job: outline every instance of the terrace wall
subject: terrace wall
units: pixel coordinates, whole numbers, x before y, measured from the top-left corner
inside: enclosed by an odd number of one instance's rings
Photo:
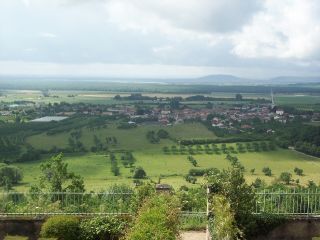
[[[282,225],[279,226],[270,232],[268,235],[264,236],[259,236],[254,239],[255,240],[280,240],[278,239],[285,240],[312,240],[313,237],[320,237],[320,215],[319,217],[294,219],[290,220],[286,223]]]
[[[38,237],[41,227],[43,220],[31,219],[0,219],[0,240],[3,240],[6,235],[13,235],[28,236],[30,240],[36,240]]]

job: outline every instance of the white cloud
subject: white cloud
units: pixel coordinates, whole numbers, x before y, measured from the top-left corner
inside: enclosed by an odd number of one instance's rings
[[[265,9],[254,16],[252,23],[243,27],[242,31],[232,36],[232,41],[234,45],[233,53],[244,58],[284,58],[307,59],[319,58],[320,42],[320,20],[319,16],[320,8],[320,2],[317,0],[281,0],[266,0]]]
[[[222,1],[202,0],[174,0],[164,0],[160,1],[156,0],[107,0],[105,6],[109,22],[113,23],[123,30],[136,30],[146,35],[152,33],[160,33],[170,39],[178,41],[189,40],[197,40],[204,41],[210,45],[214,45],[224,39],[221,34],[239,29],[243,25],[249,21],[257,9],[259,9],[261,0],[246,0],[246,2],[239,0],[226,0]]]
[[[28,0],[21,0],[23,4],[27,7],[31,6],[30,5],[30,1]]]
[[[0,0],[0,61],[11,61],[17,63],[17,69],[23,66],[16,61],[45,63],[50,62],[65,64],[73,64],[81,68],[79,63],[130,64],[140,64],[147,67],[151,64],[197,66],[222,67],[226,69],[242,68],[246,71],[257,68],[264,70],[254,72],[261,77],[268,74],[288,72],[301,72],[308,74],[310,70],[319,72],[320,52],[319,24],[320,20],[320,0],[178,0],[49,0]],[[37,64],[37,71],[42,72],[39,66],[48,66]],[[15,69],[11,68],[14,74]]]
[[[46,38],[55,38],[58,36],[56,34],[48,32],[43,32],[39,34],[41,37]]]

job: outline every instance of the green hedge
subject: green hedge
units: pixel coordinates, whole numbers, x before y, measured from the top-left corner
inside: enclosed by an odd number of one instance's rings
[[[79,239],[80,227],[80,222],[78,218],[77,217],[69,216],[56,216],[48,218],[42,226],[41,231],[40,233],[41,237],[57,238],[59,240],[75,240]]]
[[[80,227],[80,239],[83,240],[96,240],[117,239],[123,235],[128,224],[128,220],[126,219],[113,216],[110,216],[106,217],[100,217],[85,219],[81,222]]]
[[[166,194],[162,194],[160,195],[155,195],[147,199],[146,199],[144,203],[140,209],[132,227],[127,234],[125,239],[128,240],[176,240],[179,233],[179,202],[176,197]]]

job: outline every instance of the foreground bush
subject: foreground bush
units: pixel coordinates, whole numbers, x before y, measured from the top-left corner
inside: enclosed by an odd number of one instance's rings
[[[79,237],[80,229],[79,225],[80,225],[79,219],[75,217],[69,216],[55,216],[47,219],[45,223],[42,226],[40,235],[42,236],[40,237],[52,238],[56,238],[59,240],[77,240]]]
[[[176,197],[170,195],[162,194],[160,195],[155,195],[145,200],[144,204],[142,205],[136,218],[133,226],[128,233],[125,239],[128,240],[175,240],[179,234],[179,202]]]
[[[225,197],[221,195],[215,195],[212,199],[211,204],[214,217],[210,219],[209,226],[210,224],[210,231],[213,239],[224,239],[228,240],[228,239],[232,240],[237,239],[242,236],[242,233],[237,226],[235,219],[235,215],[231,208],[230,204],[226,198],[227,197]]]
[[[126,227],[127,227],[128,223],[125,219],[113,216],[109,216],[107,217],[99,217],[87,219],[83,220],[80,225],[80,233],[81,231],[80,238],[82,240],[98,240],[115,239],[119,239],[119,237],[123,235]]]

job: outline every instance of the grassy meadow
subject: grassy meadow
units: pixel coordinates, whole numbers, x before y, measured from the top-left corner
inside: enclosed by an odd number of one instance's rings
[[[120,154],[117,154],[118,164],[120,168],[120,176],[114,176],[111,171],[111,164],[108,156],[102,152],[96,154],[89,151],[94,144],[95,135],[104,144],[107,137],[116,137],[117,143],[110,146],[110,150],[118,150],[131,151],[136,160],[135,166],[142,166],[152,180],[157,181],[161,177],[163,182],[171,184],[175,187],[192,184],[185,181],[184,177],[193,166],[187,159],[188,154],[164,153],[163,147],[171,147],[176,144],[174,140],[185,139],[211,139],[216,138],[213,132],[208,130],[205,126],[199,123],[188,123],[169,126],[162,126],[155,124],[143,125],[130,129],[117,129],[118,123],[114,121],[103,126],[91,128],[85,127],[81,128],[81,135],[79,140],[89,152],[65,155],[65,159],[72,171],[84,177],[87,190],[99,190],[110,184],[119,183],[133,184],[132,174],[129,168],[125,168],[120,159]],[[274,151],[240,153],[236,154],[246,169],[246,177],[250,183],[258,177],[269,183],[273,182],[284,171],[291,172],[294,179],[299,178],[301,184],[305,184],[310,180],[320,184],[320,159],[312,157],[290,150],[278,149]],[[50,91],[51,97],[43,97],[41,91],[7,91],[0,97],[0,101],[11,103],[17,100],[50,103],[65,101],[71,103],[79,102],[99,104],[112,104],[119,103],[112,98],[117,94],[126,96],[131,94],[120,92],[82,91]],[[41,150],[49,150],[54,147],[63,148],[68,147],[72,130],[50,135],[45,132],[28,137],[24,140],[36,149]],[[283,94],[275,94],[276,104],[294,106],[303,109],[314,109],[320,106],[320,96],[315,95]],[[41,160],[32,162],[19,163],[15,164],[21,168],[24,174],[23,183],[15,187],[16,190],[26,190],[29,185],[38,181],[40,163],[48,159],[51,155],[43,155]],[[198,168],[208,168],[215,167],[220,169],[228,168],[230,163],[225,158],[226,154],[207,154],[203,151],[201,154],[197,153],[193,156],[199,164]],[[164,128],[170,135],[170,139],[161,139],[158,144],[151,144],[146,137],[148,131],[157,131]],[[150,93],[142,93],[148,96],[169,97],[178,96],[185,97],[196,94],[186,93]],[[242,95],[247,98],[268,98],[269,94],[247,93]],[[218,97],[233,97],[235,93],[224,93],[220,92],[203,95]],[[262,173],[262,167],[270,167],[273,175],[269,178]],[[293,171],[295,167],[304,169],[304,176],[296,176]],[[201,103],[191,103],[195,107],[201,107]],[[254,168],[256,172],[252,175],[249,170]],[[7,120],[7,116],[1,116],[0,120]],[[198,178],[197,184],[201,184],[202,179]],[[227,144],[227,146],[235,146],[235,144]],[[126,103],[121,100],[121,104]]]
[[[279,176],[281,172],[287,171],[292,173],[294,179],[299,178],[301,184],[305,184],[310,180],[320,183],[320,159],[312,157],[290,150],[277,149],[276,151],[241,153],[237,154],[240,161],[246,169],[246,177],[248,182],[252,182],[258,177],[269,183],[273,181]],[[85,155],[65,155],[65,160],[72,171],[83,176],[85,180],[86,188],[90,190],[100,190],[111,184],[120,183],[133,184],[132,174],[129,168],[125,168],[122,164],[120,158],[120,154],[117,154],[118,165],[120,168],[120,176],[114,176],[111,171],[111,162],[107,155],[90,153]],[[161,177],[161,182],[171,184],[177,188],[182,185],[192,185],[183,179],[190,169],[194,168],[187,159],[187,155],[171,155],[164,154],[159,150],[147,150],[145,151],[141,150],[133,153],[136,160],[135,166],[142,166],[152,180],[157,181]],[[24,178],[23,183],[16,187],[17,190],[24,190],[31,184],[37,182],[40,171],[38,166],[47,158],[37,161],[17,164],[22,170],[24,174]],[[197,160],[199,166],[196,168],[209,168],[213,167],[221,169],[230,167],[230,163],[225,159],[226,155],[222,154],[218,155],[214,154],[197,154],[192,156]],[[264,176],[261,168],[269,166],[273,172],[271,177]],[[304,176],[298,176],[294,174],[293,170],[296,166],[304,170]],[[255,173],[252,175],[249,170],[255,168]],[[198,178],[198,184],[202,184],[202,179]]]
[[[92,130],[86,127],[81,129],[82,134],[80,140],[86,147],[93,146],[95,134],[102,142],[104,138],[108,137],[117,136],[118,145],[112,146],[112,150],[131,150],[136,161],[134,166],[142,166],[145,170],[147,174],[152,180],[157,181],[161,178],[161,182],[169,183],[177,188],[183,185],[191,186],[191,184],[185,181],[184,177],[190,169],[195,168],[188,160],[189,153],[172,152],[166,153],[162,150],[164,146],[171,147],[175,145],[174,141],[170,139],[163,139],[157,144],[153,144],[148,141],[146,137],[146,133],[151,130],[156,131],[162,128],[169,132],[171,138],[176,139],[215,138],[217,137],[200,123],[188,123],[184,124],[163,127],[158,125],[145,125],[130,129],[118,129],[115,124],[107,124],[106,128],[102,127],[98,129]],[[311,157],[291,150],[278,149],[271,151],[237,153],[237,156],[246,169],[246,177],[249,183],[259,177],[269,183],[279,177],[280,173],[286,171],[292,173],[294,179],[299,178],[301,184],[305,184],[310,180],[320,183],[320,158]],[[114,176],[111,170],[111,163],[108,154],[101,153],[88,153],[66,154],[64,159],[68,164],[71,170],[84,177],[87,190],[100,190],[109,185],[117,183],[133,184],[132,173],[129,168],[124,167],[121,161],[121,153],[116,154],[118,165],[120,168],[120,176]],[[37,149],[49,149],[54,146],[61,147],[66,147],[68,144],[69,132],[66,132],[53,135],[48,135],[44,133],[32,136],[25,140]],[[218,154],[214,153],[208,154],[204,151],[200,152],[196,151],[193,156],[198,162],[198,168],[210,168],[214,167],[220,169],[227,168],[231,165],[223,153]],[[33,183],[37,183],[40,171],[39,164],[51,156],[46,154],[41,160],[32,162],[20,163],[16,164],[22,169],[24,176],[23,183],[16,187],[16,190],[24,190]],[[272,177],[265,176],[262,172],[262,167],[270,167],[272,171]],[[304,169],[304,176],[299,176],[295,175],[293,170],[296,167]],[[236,148],[236,143],[229,143],[227,146]],[[196,184],[200,184],[204,181],[200,176]],[[256,172],[252,175],[249,171],[254,168]],[[221,143],[216,146],[221,148]]]

